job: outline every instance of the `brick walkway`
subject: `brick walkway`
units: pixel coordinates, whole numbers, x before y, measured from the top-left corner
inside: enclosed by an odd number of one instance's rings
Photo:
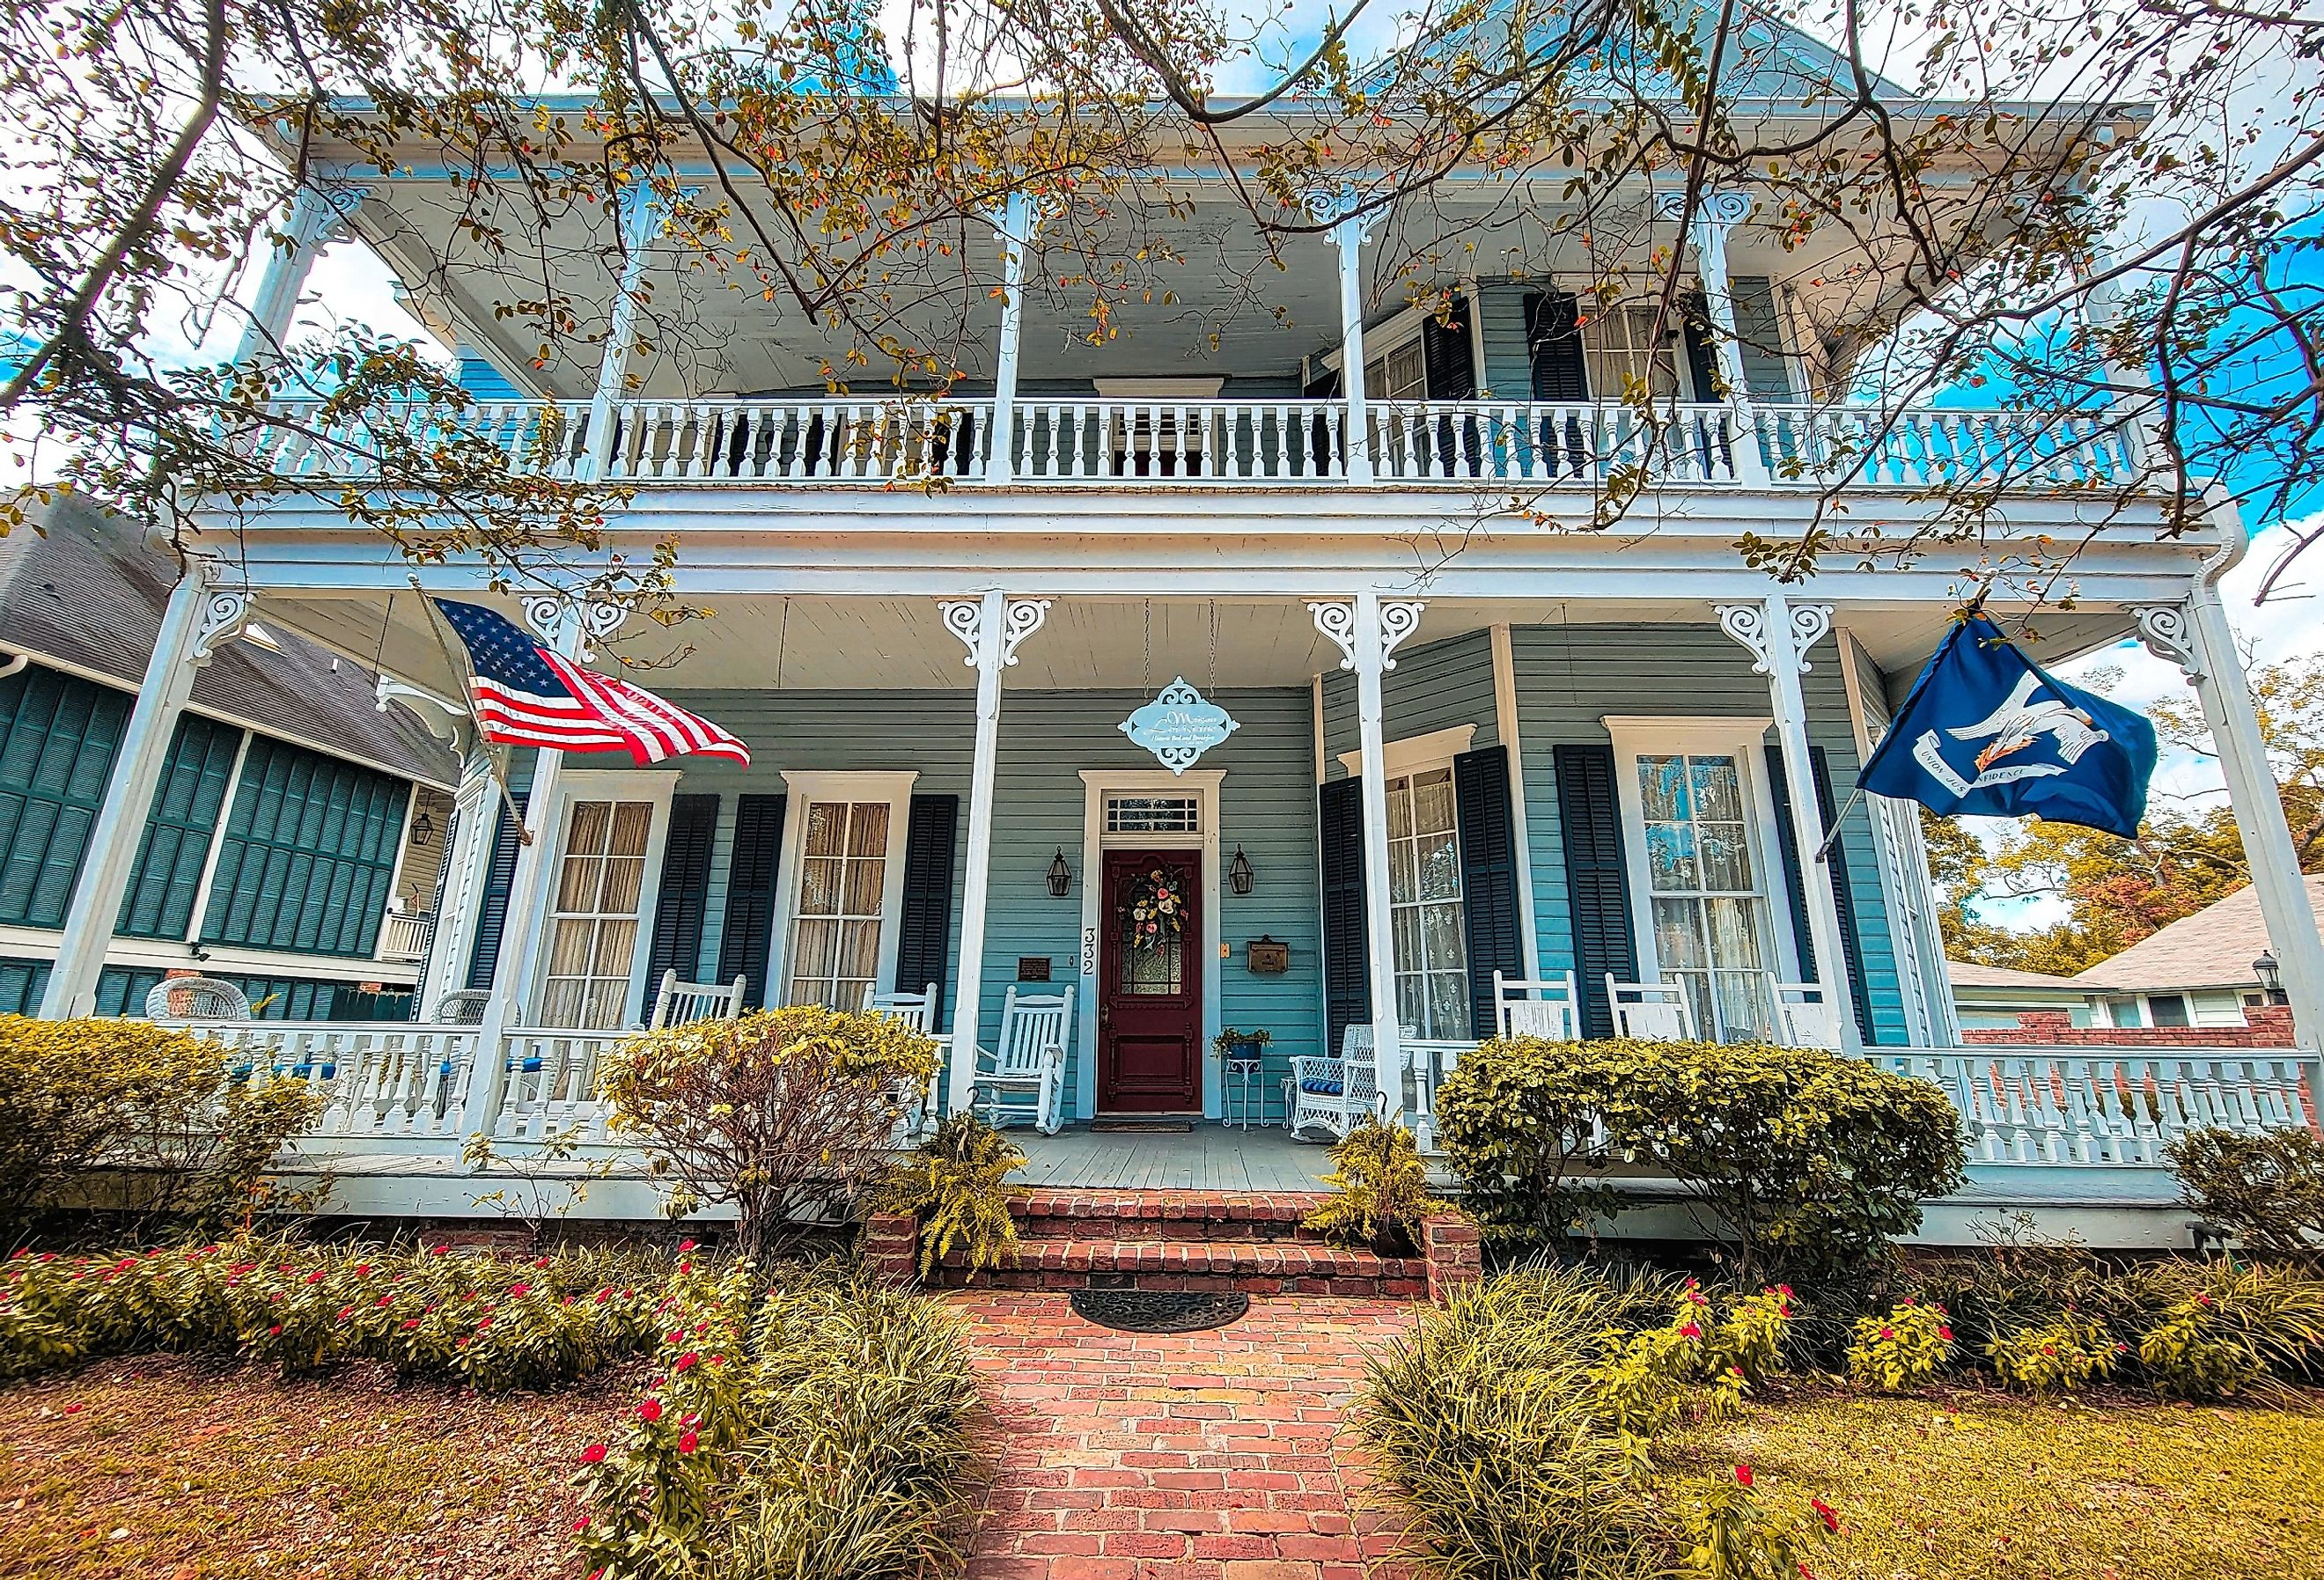
[[[1365,1473],[1350,1435],[1340,1432],[1342,1412],[1362,1374],[1364,1349],[1408,1325],[1415,1307],[1406,1301],[1261,1296],[1243,1320],[1222,1330],[1180,1335],[1135,1335],[1097,1327],[1074,1316],[1062,1294],[986,1290],[952,1297],[967,1312],[1006,1439],[967,1572],[972,1580],[1385,1580],[1403,1568],[1379,1560],[1392,1539],[1359,1505]]]

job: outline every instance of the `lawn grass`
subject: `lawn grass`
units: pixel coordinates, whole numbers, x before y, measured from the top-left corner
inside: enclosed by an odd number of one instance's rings
[[[179,1358],[151,1357],[98,1364],[62,1377],[0,1389],[0,1578],[128,1576],[192,1580],[263,1575],[317,1580],[395,1575],[484,1580],[580,1574],[572,1532],[586,1504],[570,1481],[580,1446],[613,1432],[641,1391],[642,1363],[548,1394],[479,1396],[442,1385],[395,1385],[383,1368],[356,1365],[318,1381],[281,1382],[270,1372]]]
[[[1749,1463],[1763,1498],[1777,1510],[1802,1511],[1809,1495],[1820,1495],[1838,1511],[1844,1528],[1813,1567],[1820,1580],[2246,1580],[2324,1576],[2324,1400],[2316,1410],[2171,1404],[2118,1395],[2098,1402],[2043,1401],[1967,1390],[1913,1398],[1865,1397],[1799,1389],[1754,1403],[1690,1446],[1687,1478],[1731,1483],[1733,1463]]]

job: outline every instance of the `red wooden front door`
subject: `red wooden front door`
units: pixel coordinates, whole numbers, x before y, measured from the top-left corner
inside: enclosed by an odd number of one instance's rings
[[[1191,1113],[1199,1111],[1202,958],[1198,890],[1201,865],[1198,853],[1190,851],[1113,851],[1104,856],[1102,949],[1099,986],[1099,1110],[1110,1113]]]

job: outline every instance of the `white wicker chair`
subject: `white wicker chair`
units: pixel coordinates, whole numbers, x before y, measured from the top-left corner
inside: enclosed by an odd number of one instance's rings
[[[659,986],[649,1030],[705,1020],[733,1020],[739,1017],[747,978],[740,975],[730,984],[679,982],[674,968],[667,970]]]
[[[164,979],[149,991],[144,1002],[145,1018],[157,1021],[250,1021],[253,1018],[252,1005],[241,989],[229,982],[197,975]]]
[[[1318,1129],[1334,1141],[1344,1137],[1359,1122],[1377,1110],[1379,1093],[1374,1033],[1370,1025],[1351,1024],[1344,1029],[1340,1056],[1294,1056],[1285,1086],[1288,1127],[1296,1137]]]
[[[997,1127],[1017,1118],[1029,1118],[1042,1134],[1054,1134],[1063,1124],[1065,1058],[1073,1033],[1074,986],[1054,994],[1021,994],[1013,984],[1006,993],[998,1054],[978,1048],[974,1088],[987,1122]],[[973,1028],[956,1027],[954,1036],[973,1036]]]
[[[491,996],[489,990],[462,989],[445,993],[438,1002],[435,1017],[437,1023],[450,1025],[481,1025]]]
[[[1493,975],[1497,1034],[1501,1037],[1527,1036],[1559,1041],[1576,1040],[1580,1034],[1580,1009],[1575,975],[1570,971],[1558,977],[1530,981],[1508,978],[1498,970]]]

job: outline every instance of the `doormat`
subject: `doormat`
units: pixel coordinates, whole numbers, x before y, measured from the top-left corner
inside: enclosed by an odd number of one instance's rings
[[[1113,1119],[1093,1121],[1089,1128],[1094,1133],[1188,1133],[1194,1129],[1191,1120],[1136,1120]]]
[[[1071,1307],[1077,1315],[1094,1325],[1120,1331],[1156,1334],[1183,1333],[1223,1327],[1244,1317],[1250,1307],[1250,1295],[1241,1292],[1205,1293],[1128,1289],[1075,1289],[1069,1294]]]

